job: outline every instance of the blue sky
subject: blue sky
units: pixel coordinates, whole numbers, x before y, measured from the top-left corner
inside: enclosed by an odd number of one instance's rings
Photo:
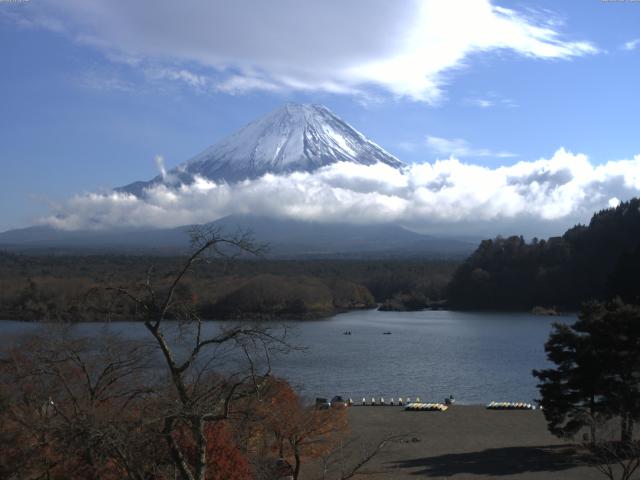
[[[0,77],[0,231],[29,225],[53,212],[73,208],[66,199],[89,192],[99,192],[158,174],[153,157],[162,154],[168,167],[178,165],[224,136],[287,101],[324,104],[363,133],[405,162],[419,164],[454,157],[462,163],[490,168],[552,158],[559,148],[585,155],[593,168],[611,161],[631,160],[640,153],[638,129],[640,50],[640,2],[581,0],[516,2],[476,0],[458,1],[353,2],[346,10],[342,2],[278,2],[211,2],[203,11],[202,2],[61,1],[0,2],[0,50],[3,68]],[[586,210],[611,201],[605,187],[599,187],[600,204],[571,205],[569,213],[540,216],[558,228],[583,217]],[[626,196],[638,191],[632,172],[624,171],[621,178],[627,181]],[[511,215],[500,210],[500,219]]]

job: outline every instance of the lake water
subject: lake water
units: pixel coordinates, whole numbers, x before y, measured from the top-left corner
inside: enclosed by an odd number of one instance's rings
[[[274,359],[272,365],[274,374],[288,379],[307,396],[331,397],[338,394],[361,401],[362,397],[419,397],[423,401],[441,401],[452,393],[459,403],[472,404],[493,401],[531,401],[537,397],[536,381],[530,371],[548,366],[543,348],[553,322],[573,322],[576,317],[546,317],[515,313],[484,313],[441,311],[407,312],[381,312],[370,310],[349,312],[325,320],[302,322],[285,322],[294,343],[307,348]],[[0,344],[9,342],[14,334],[44,327],[28,323],[5,321],[0,323]],[[109,323],[108,329],[132,338],[144,338],[148,335],[141,324],[130,322]],[[73,330],[82,335],[101,335],[104,331],[104,324],[78,324]],[[211,321],[210,329],[220,324]],[[343,335],[343,331],[351,331],[352,335]]]

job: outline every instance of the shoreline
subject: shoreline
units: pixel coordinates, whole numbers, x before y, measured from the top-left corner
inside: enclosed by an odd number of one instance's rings
[[[544,315],[535,313],[529,310],[506,310],[456,309],[452,308],[442,309],[427,308],[419,310],[384,310],[375,306],[368,308],[338,309],[329,313],[322,313],[318,312],[304,315],[301,319],[299,315],[265,315],[261,317],[257,315],[251,315],[235,317],[203,318],[202,322],[256,322],[275,323],[280,321],[291,322],[307,322],[327,320],[340,315],[361,311],[372,311],[384,313],[408,313],[431,312],[448,312],[465,314],[470,313],[476,313],[506,315],[530,315],[545,318],[556,317],[561,318],[575,316],[578,312],[570,311],[562,311],[554,315]],[[93,323],[113,323],[126,322],[143,323],[143,320],[118,318],[89,320],[90,319],[72,320],[62,320],[14,318],[3,317],[0,313],[0,322],[8,321],[39,324],[70,324]],[[170,321],[177,321],[174,319],[166,319]]]

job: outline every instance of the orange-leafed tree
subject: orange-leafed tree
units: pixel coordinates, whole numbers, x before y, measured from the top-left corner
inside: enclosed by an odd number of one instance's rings
[[[348,423],[345,409],[318,410],[312,405],[305,404],[303,400],[291,387],[287,382],[281,379],[272,379],[267,388],[266,397],[261,407],[263,416],[262,424],[266,434],[271,437],[272,447],[279,456],[285,458],[292,458],[294,462],[294,478],[298,480],[303,460],[316,458],[331,450],[344,436],[348,430]]]
[[[206,424],[204,433],[207,439],[206,462],[207,462],[205,480],[249,480],[254,477],[248,459],[242,453],[238,447],[231,428],[226,421]],[[196,462],[197,448],[190,435],[186,434],[186,426],[173,434],[177,441],[182,447],[191,462]]]

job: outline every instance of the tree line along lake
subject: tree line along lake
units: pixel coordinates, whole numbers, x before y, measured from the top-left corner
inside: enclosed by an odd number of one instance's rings
[[[272,374],[285,378],[304,395],[310,397],[331,397],[335,395],[350,397],[359,403],[364,396],[369,403],[372,398],[420,397],[422,401],[440,401],[452,394],[460,404],[475,404],[496,401],[531,401],[538,397],[535,380],[531,374],[531,370],[548,367],[544,346],[554,322],[573,323],[575,315],[548,317],[522,313],[467,312],[451,311],[385,312],[373,310],[361,310],[337,315],[324,320],[276,322],[271,325],[277,331],[286,329],[287,341],[301,349],[272,357]],[[115,322],[111,323],[78,323],[70,327],[74,335],[97,336],[113,332],[130,339],[147,339],[148,333],[140,322]],[[4,321],[0,325],[2,332],[0,346],[6,347],[15,341],[15,335],[58,327],[50,324]],[[208,321],[206,329],[223,328],[228,322]]]

